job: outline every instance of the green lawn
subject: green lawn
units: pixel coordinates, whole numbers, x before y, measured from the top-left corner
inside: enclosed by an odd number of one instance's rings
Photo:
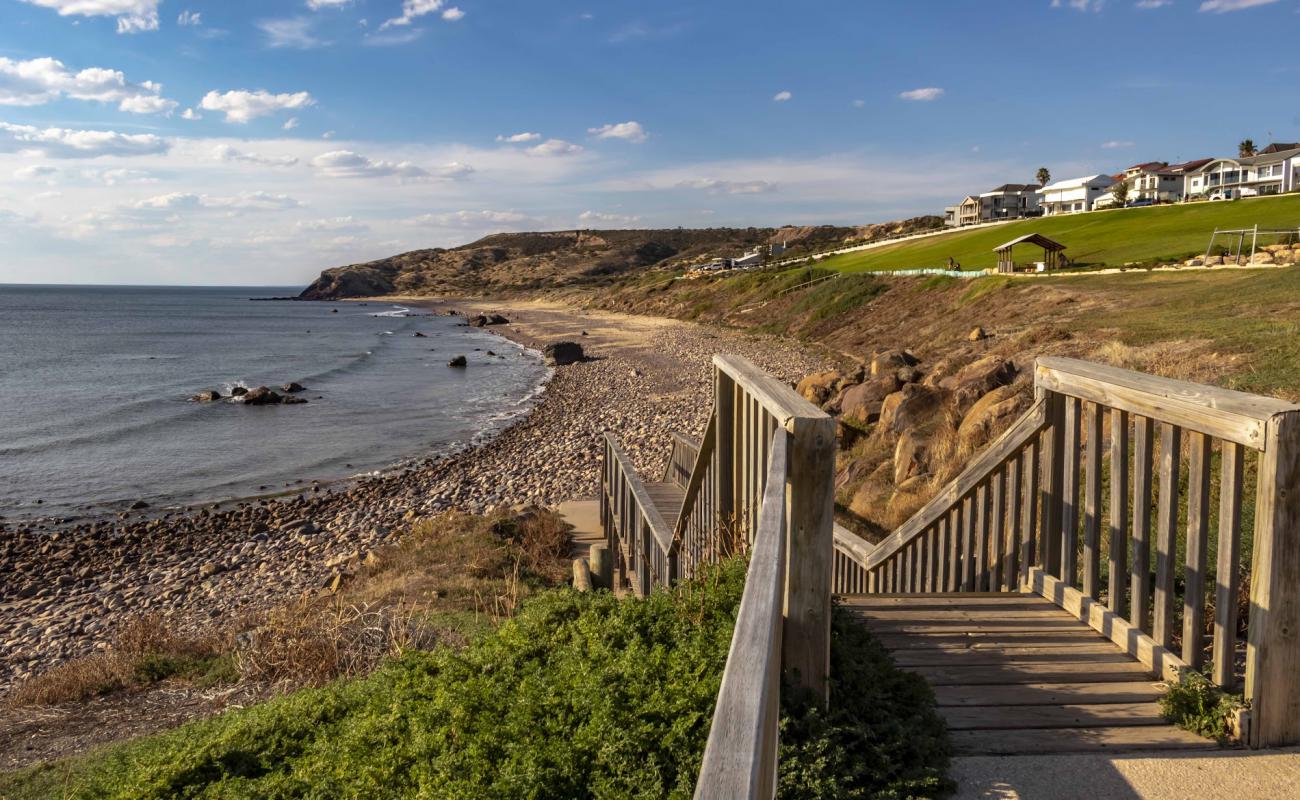
[[[1040,233],[1067,245],[1066,255],[1078,265],[1121,265],[1125,263],[1177,260],[1204,253],[1214,228],[1240,228],[1258,225],[1262,228],[1300,228],[1300,194],[1281,197],[1116,210],[1036,219],[922,239],[826,259],[819,266],[848,272],[861,271],[945,267],[950,256],[968,270],[995,267],[994,247],[1028,233]],[[1041,259],[1041,249],[1026,246],[1015,249],[1018,263]]]

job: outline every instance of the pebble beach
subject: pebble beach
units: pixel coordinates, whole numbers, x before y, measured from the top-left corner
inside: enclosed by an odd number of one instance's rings
[[[408,466],[357,480],[323,485],[304,475],[294,493],[158,513],[145,509],[60,527],[0,520],[0,698],[14,684],[60,662],[107,647],[118,624],[140,613],[164,613],[181,630],[196,630],[310,592],[320,592],[369,549],[403,535],[412,521],[453,509],[479,513],[500,506],[551,505],[598,492],[601,434],[614,431],[645,475],[662,471],[670,446],[669,430],[701,434],[711,399],[711,356],[719,351],[743,355],[785,381],[828,367],[834,357],[810,346],[656,318],[578,311],[544,303],[440,302],[400,299],[438,313],[493,311],[510,319],[491,330],[534,349],[559,341],[579,342],[587,355],[586,361],[556,368],[538,402],[521,420],[482,445],[451,455],[432,455]]]

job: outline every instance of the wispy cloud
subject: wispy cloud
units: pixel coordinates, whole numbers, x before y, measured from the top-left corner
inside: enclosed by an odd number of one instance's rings
[[[0,122],[0,152],[33,152],[52,158],[95,158],[103,156],[139,156],[165,153],[172,147],[167,140],[152,134],[126,134],[113,131],[54,128],[41,129],[34,126],[18,125]]]
[[[945,92],[944,88],[934,87],[924,87],[901,92],[899,96],[905,100],[919,102],[931,102],[939,99],[944,96]]]
[[[1199,11],[1213,13],[1226,13],[1244,10],[1276,3],[1279,0],[1206,0],[1199,6]]]
[[[628,121],[623,123],[609,124],[598,127],[589,128],[588,133],[599,139],[620,139],[635,143],[644,143],[649,136],[641,124],[635,121]]]
[[[584,148],[579,145],[559,139],[553,138],[527,149],[528,154],[536,156],[563,156],[572,155],[582,152]]]
[[[523,132],[515,134],[496,136],[496,141],[504,143],[524,143],[536,141],[540,141],[542,137],[541,133],[531,132]]]
[[[227,122],[238,123],[246,123],[256,118],[273,114],[280,111],[302,109],[314,105],[315,101],[308,92],[272,94],[264,90],[251,91],[245,90],[233,90],[222,93],[215,91],[208,92],[201,101],[200,107],[205,110],[223,113]]]
[[[1119,140],[1109,140],[1100,145],[1102,149],[1124,149],[1133,147],[1135,143],[1131,141]]]
[[[772,98],[773,102],[782,103],[790,101],[793,96],[791,91],[783,90],[775,94]]]
[[[116,18],[118,33],[136,33],[155,30],[159,28],[158,7],[162,0],[21,0],[27,3],[55,10],[61,16],[110,16]]]
[[[308,17],[294,17],[294,18],[258,20],[255,24],[264,35],[266,45],[271,48],[310,49],[325,46],[328,42],[317,37],[313,32],[314,20]]]

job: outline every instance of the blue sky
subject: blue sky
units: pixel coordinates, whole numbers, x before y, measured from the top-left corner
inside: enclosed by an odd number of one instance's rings
[[[570,2],[447,0],[0,0],[0,282],[303,284],[322,268],[417,248],[461,244],[491,231],[572,228],[869,223],[924,213],[1003,182],[1029,181],[1040,165],[1062,179],[1152,160],[1181,160],[1233,152],[1237,140],[1300,141],[1300,0],[1007,0],[932,2]]]

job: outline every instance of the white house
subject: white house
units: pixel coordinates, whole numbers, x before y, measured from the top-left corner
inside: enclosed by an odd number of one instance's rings
[[[1149,162],[1129,167],[1122,175],[1129,187],[1128,202],[1142,201],[1161,202],[1178,202],[1184,197],[1184,182],[1183,165],[1170,165],[1164,162]],[[1188,162],[1200,164],[1204,162]]]
[[[984,222],[1005,219],[1014,219],[1038,214],[1040,200],[1040,187],[1035,184],[1005,184],[979,195],[979,221]]]
[[[731,259],[731,267],[739,269],[762,266],[763,259],[761,250],[755,250],[737,258]]]
[[[1300,144],[1272,144],[1255,156],[1213,159],[1185,174],[1185,194],[1189,197],[1205,196],[1214,198],[1233,199],[1243,196],[1278,194],[1300,189]]]
[[[1117,181],[1109,175],[1093,175],[1086,177],[1062,181],[1048,185],[1039,190],[1039,203],[1045,215],[1052,215],[1091,211],[1096,201]]]

